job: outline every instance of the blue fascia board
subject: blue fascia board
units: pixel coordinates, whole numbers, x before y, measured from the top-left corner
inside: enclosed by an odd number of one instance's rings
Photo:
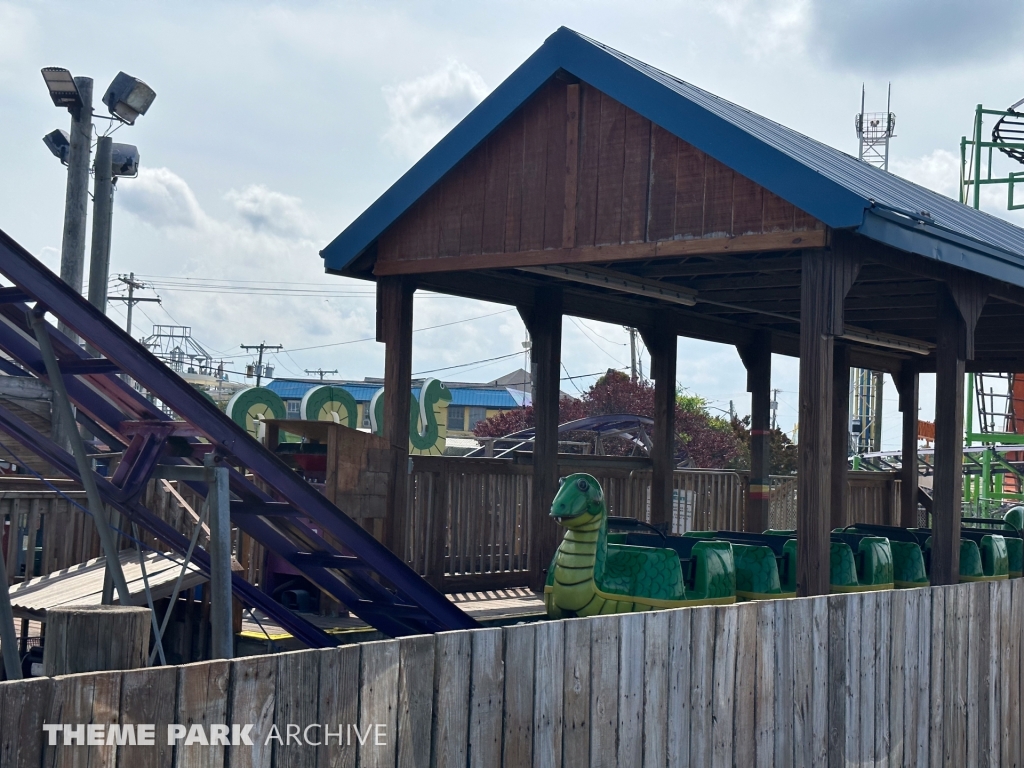
[[[341,272],[414,203],[535,93],[552,76],[562,69],[614,98],[633,110],[832,227],[840,228],[859,226],[869,202],[737,126],[698,105],[672,89],[563,26],[403,176],[320,252],[328,272]]]
[[[882,210],[873,209],[866,212],[863,223],[856,230],[859,234],[901,250],[923,256],[956,267],[974,272],[1024,288],[1024,260],[1012,254],[919,220]]]

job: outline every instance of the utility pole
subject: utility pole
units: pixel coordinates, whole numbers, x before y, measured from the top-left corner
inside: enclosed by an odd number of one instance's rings
[[[283,345],[267,345],[264,341],[257,345],[240,345],[240,348],[246,351],[258,350],[258,360],[255,368],[256,386],[259,387],[261,383],[261,379],[264,374],[263,357],[265,350],[276,351],[283,349]]]
[[[873,387],[875,394],[873,405],[874,412],[872,421],[871,444],[872,451],[877,452],[881,451],[882,424],[883,412],[883,396],[884,374],[879,371],[872,372],[873,378]]]
[[[68,161],[68,173],[60,270],[60,277],[78,293],[82,293],[84,269],[90,161],[91,155],[93,110],[92,105],[93,79],[88,77],[75,77],[74,81],[81,98],[81,107],[71,110],[72,115]],[[58,326],[61,331],[77,340],[77,336],[60,321]]]
[[[772,413],[772,418],[771,427],[774,432],[777,428],[778,395],[780,390],[777,388],[773,390],[773,397],[770,406]]]
[[[134,271],[127,276],[119,275],[117,279],[122,283],[127,286],[128,292],[127,296],[118,296],[110,297],[109,301],[124,301],[127,305],[127,315],[126,332],[131,336],[132,328],[132,310],[134,305],[141,302],[152,302],[161,303],[160,297],[135,297],[133,292],[137,289],[141,289],[150,287],[145,283],[140,281],[136,281],[134,277]],[[90,285],[90,302],[92,293]],[[106,278],[104,278],[104,287],[106,283]]]
[[[112,210],[114,183],[112,172],[112,154],[113,140],[109,135],[98,138],[94,171],[94,185],[93,218],[88,297],[89,302],[106,315],[107,293],[111,240]]]
[[[327,371],[320,369],[313,370],[307,369],[304,370],[307,375],[312,375],[317,374],[322,382],[326,374],[338,374],[338,369]]]
[[[636,383],[637,379],[637,366],[636,343],[636,328],[632,327],[628,327],[630,343],[631,369],[631,383]]]

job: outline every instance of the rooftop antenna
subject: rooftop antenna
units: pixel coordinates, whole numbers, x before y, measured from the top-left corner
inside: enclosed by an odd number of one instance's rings
[[[866,89],[862,83],[862,97],[861,110],[855,117],[855,127],[859,142],[859,148],[858,159],[887,171],[888,167],[889,141],[895,134],[895,116],[891,110],[891,81],[888,85],[886,113],[865,113],[865,106]]]

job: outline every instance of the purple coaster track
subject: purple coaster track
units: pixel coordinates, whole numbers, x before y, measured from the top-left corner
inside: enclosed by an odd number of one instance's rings
[[[205,453],[212,450],[224,456],[231,470],[231,517],[234,524],[303,573],[312,582],[372,626],[393,637],[475,627],[476,623],[387,549],[250,436],[208,400],[70,288],[6,234],[0,230],[0,272],[14,287],[0,288],[0,347],[21,369],[4,363],[5,372],[46,378],[44,364],[28,320],[28,313],[41,307],[57,317],[102,355],[95,359],[51,325],[50,336],[66,386],[80,422],[114,448],[124,448],[123,460],[112,478],[95,477],[104,501],[184,555],[190,542],[140,504],[139,499],[157,464],[201,465]],[[309,647],[326,647],[335,644],[324,632],[236,576],[233,593],[246,605],[259,609]],[[0,428],[69,477],[79,479],[73,456],[0,406]],[[125,373],[175,413],[174,420],[117,376]],[[200,569],[209,573],[209,555],[198,546],[192,558]],[[326,531],[343,546],[334,548],[316,530]],[[246,478],[246,470],[260,481],[267,492]],[[205,486],[194,484],[196,490],[205,496]]]

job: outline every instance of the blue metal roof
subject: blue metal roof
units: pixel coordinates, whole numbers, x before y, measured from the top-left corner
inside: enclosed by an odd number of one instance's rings
[[[266,388],[278,394],[283,399],[301,399],[307,391],[315,385],[311,383],[285,380],[278,380],[276,379],[266,384]]]
[[[604,92],[689,143],[834,228],[855,228],[860,234],[895,247],[1024,286],[1024,229],[955,201],[871,165],[716,96],[566,28],[562,27],[444,138],[321,252],[328,272],[343,272],[410,206],[518,108],[555,73],[562,69]]]
[[[275,392],[284,400],[295,399],[301,399],[308,390],[321,384],[315,382],[297,381],[276,379],[265,386]],[[348,391],[359,402],[370,400],[375,392],[380,389],[382,385],[364,384],[335,384],[331,382],[324,382],[324,384],[332,384],[336,386],[340,386]]]
[[[455,387],[448,387],[452,395],[451,405],[500,409],[509,409],[517,407],[516,401],[504,387],[491,389]],[[319,385],[319,383],[276,379],[266,384],[267,388],[275,392],[284,400],[297,400],[302,398],[309,389]],[[382,385],[372,384],[346,383],[344,384],[333,384],[347,390],[357,402],[368,402]],[[412,388],[412,395],[419,397],[419,388]]]
[[[517,403],[505,388],[487,389],[449,387],[452,397],[451,405],[475,407],[482,407],[496,409],[509,409],[517,407]]]

